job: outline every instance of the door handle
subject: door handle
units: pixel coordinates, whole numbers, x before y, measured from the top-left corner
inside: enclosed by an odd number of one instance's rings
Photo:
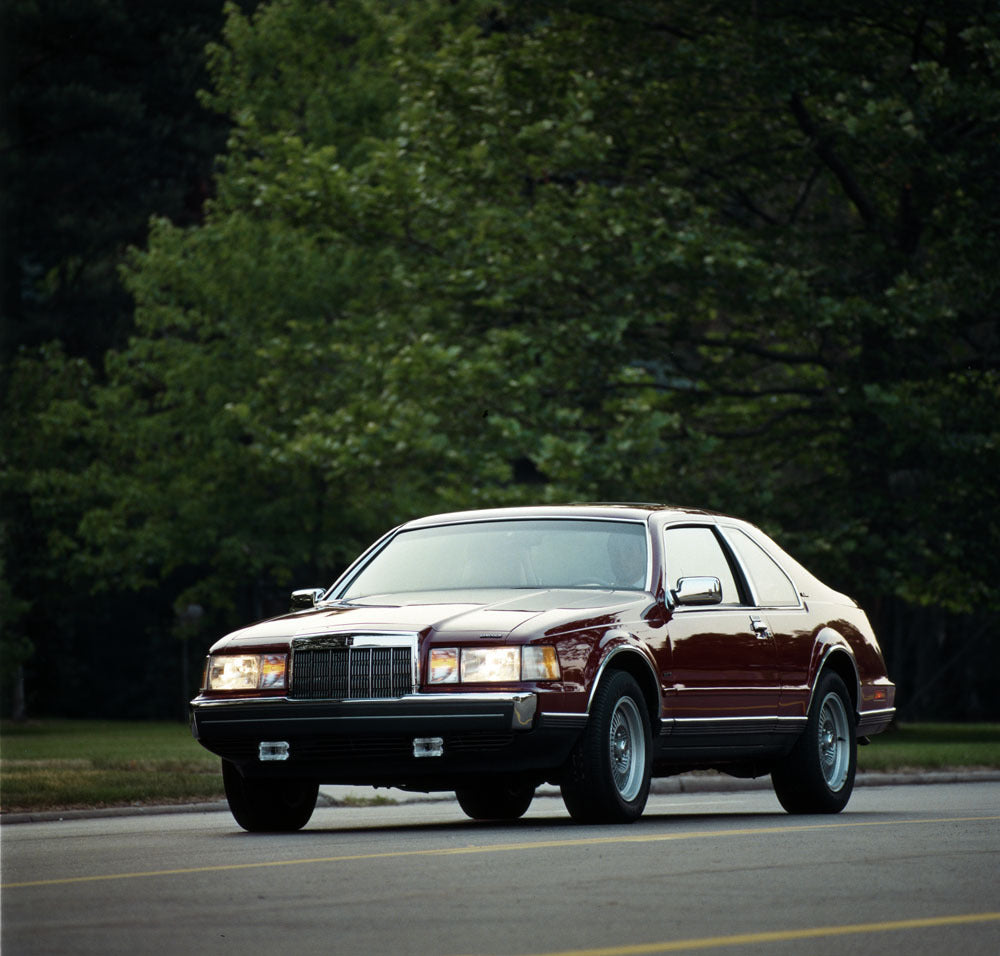
[[[767,623],[759,617],[751,616],[751,624],[757,638],[760,639],[766,639],[771,637],[771,632]]]

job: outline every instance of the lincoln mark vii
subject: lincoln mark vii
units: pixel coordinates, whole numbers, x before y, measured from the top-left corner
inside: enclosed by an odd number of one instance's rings
[[[389,531],[358,558],[330,588],[293,592],[291,612],[231,633],[211,647],[200,692],[192,703],[192,733],[221,759],[226,795],[236,821],[248,831],[293,831],[308,823],[321,784],[371,785],[421,791],[454,791],[464,812],[475,819],[514,819],[525,813],[539,784],[557,785],[570,816],[580,822],[630,822],[642,815],[652,778],[711,768],[739,777],[770,775],[778,800],[790,813],[833,813],[845,808],[853,789],[858,747],[893,719],[895,690],[869,622],[857,603],[820,582],[756,527],[724,515],[652,505],[578,505],[472,511],[421,518]]]

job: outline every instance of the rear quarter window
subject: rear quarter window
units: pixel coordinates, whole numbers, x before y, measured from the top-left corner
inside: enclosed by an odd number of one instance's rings
[[[800,602],[797,590],[783,570],[756,542],[740,529],[728,527],[724,529],[726,537],[738,555],[748,575],[759,606],[772,607],[798,606]]]

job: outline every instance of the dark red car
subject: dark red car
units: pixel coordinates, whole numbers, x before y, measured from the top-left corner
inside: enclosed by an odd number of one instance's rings
[[[514,819],[525,812],[539,783],[556,783],[574,820],[631,822],[643,813],[651,778],[711,767],[742,778],[770,774],[781,804],[791,813],[840,812],[853,790],[858,742],[886,728],[894,714],[894,688],[868,620],[854,601],[821,583],[753,525],[723,515],[652,505],[582,505],[489,510],[433,516],[409,522],[386,534],[355,561],[330,589],[294,592],[292,612],[232,633],[212,646],[200,695],[192,702],[192,732],[204,746],[221,757],[228,802],[238,823],[249,831],[299,829],[311,816],[320,784],[374,785],[423,791],[454,790],[464,811],[473,818]]]

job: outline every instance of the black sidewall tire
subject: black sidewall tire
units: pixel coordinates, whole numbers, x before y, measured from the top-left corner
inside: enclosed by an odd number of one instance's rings
[[[787,757],[772,772],[772,783],[779,801],[786,811],[793,814],[816,813],[838,813],[846,807],[853,791],[857,767],[857,746],[854,709],[844,681],[838,674],[829,671],[821,674],[816,684],[806,728]],[[839,697],[846,720],[847,773],[842,784],[835,790],[831,788],[825,777],[820,754],[821,715],[824,703],[832,693]]]
[[[534,797],[535,787],[533,782],[501,777],[495,780],[457,789],[456,796],[460,806],[467,816],[476,820],[514,820],[520,818],[528,809]]]
[[[222,765],[224,788],[231,812],[237,823],[248,832],[292,832],[301,829],[311,818],[318,796],[318,782],[303,780],[259,779],[245,778],[231,761],[223,760]]]
[[[649,716],[641,690],[633,677],[626,672],[616,671],[606,676],[596,692],[587,726],[573,750],[564,772],[561,789],[564,802],[574,821],[587,823],[632,823],[641,817],[648,798],[651,774],[652,743]],[[626,698],[634,705],[634,713],[638,715],[642,747],[639,788],[634,797],[625,799],[615,783],[611,754],[612,719],[621,703],[631,710]],[[636,750],[638,741],[633,741]]]

